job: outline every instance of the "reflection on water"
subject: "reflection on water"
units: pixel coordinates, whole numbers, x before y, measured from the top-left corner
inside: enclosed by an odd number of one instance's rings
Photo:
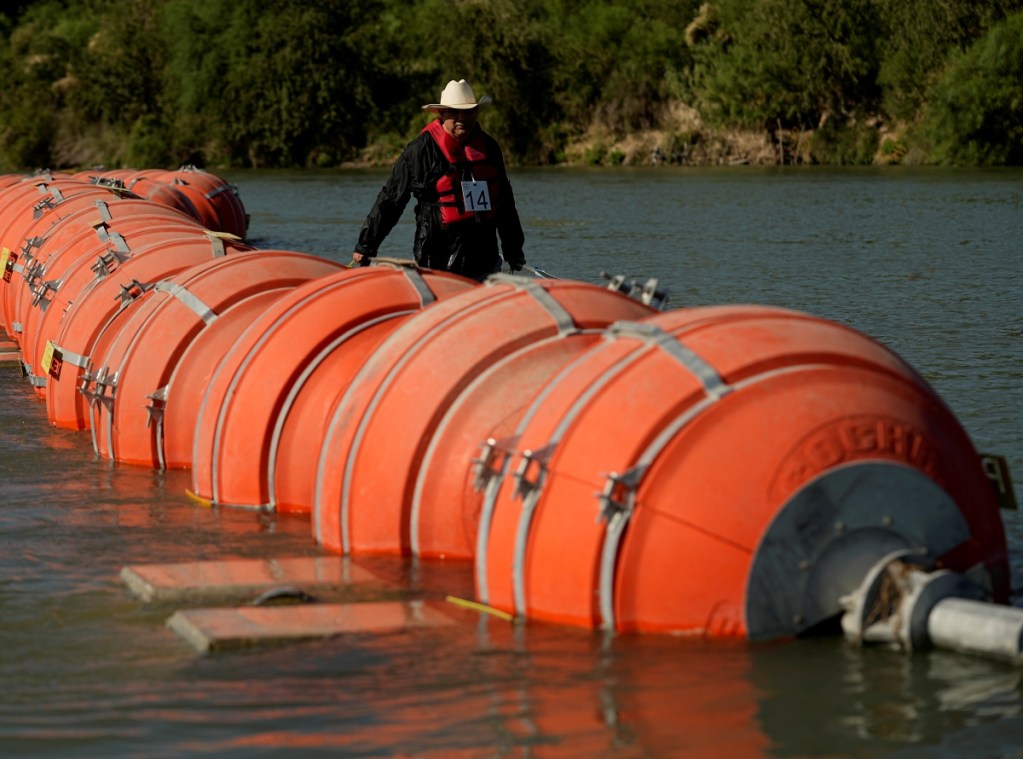
[[[200,508],[183,497],[189,474],[110,465],[94,459],[87,434],[50,430],[38,400],[12,367],[0,366],[0,683],[0,752],[5,756],[252,755],[393,756],[863,756],[1016,756],[1022,731],[1020,669],[940,652],[908,657],[883,650],[858,651],[835,639],[753,645],[662,637],[617,638],[541,625],[516,627],[466,614],[456,631],[425,630],[318,642],[200,658],[163,626],[172,609],[141,607],[117,580],[123,564],[269,555],[315,555],[307,521]],[[1023,176],[1020,172],[741,171],[518,172],[512,176],[527,233],[529,261],[560,276],[600,282],[600,271],[658,278],[678,306],[722,302],[758,302],[795,308],[847,322],[880,339],[910,360],[947,399],[981,449],[1007,454],[1019,480],[1023,469],[1021,268],[1018,263]],[[345,262],[384,173],[356,172],[341,174],[239,174],[233,177],[250,212],[255,245],[323,254]],[[372,568],[430,598],[472,595],[472,577],[464,563],[412,565],[378,558]],[[1015,587],[1023,587],[1023,535],[1018,514],[1007,514]],[[407,257],[412,242],[410,211],[380,254]]]

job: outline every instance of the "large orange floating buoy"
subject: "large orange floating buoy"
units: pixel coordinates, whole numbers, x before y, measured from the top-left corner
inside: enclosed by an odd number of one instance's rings
[[[168,382],[162,414],[162,434],[156,441],[161,467],[167,469],[182,469],[191,467],[197,425],[201,406],[218,366],[228,350],[250,326],[276,302],[290,294],[277,289],[255,293],[221,313],[218,319],[207,325],[189,344],[176,365]],[[250,460],[238,464],[247,468],[250,476],[255,478],[257,473]]]
[[[92,206],[98,203],[114,202],[118,199],[105,189],[72,180],[64,180],[48,184],[40,183],[33,188],[17,185],[24,195],[4,208],[0,222],[0,259],[4,273],[0,281],[0,302],[3,324],[12,337],[20,341],[21,326],[18,322],[16,303],[26,282],[30,283],[41,264],[38,247],[43,239],[61,236],[54,231],[63,228],[63,222],[86,213],[93,215]]]
[[[513,434],[508,466],[494,470],[483,508],[476,578],[479,600],[522,616],[587,627],[759,638],[799,634],[842,613],[838,598],[855,588],[871,565],[892,549],[924,549],[950,569],[983,576],[996,601],[1008,598],[1007,551],[997,503],[972,444],[945,404],[915,372],[890,351],[856,331],[800,313],[763,307],[713,307],[675,311],[611,327],[606,338],[543,388]]]
[[[167,225],[201,232],[201,228],[194,220],[176,211],[146,201],[120,199],[115,196],[97,196],[83,194],[65,202],[60,208],[68,207],[70,214],[53,218],[46,214],[22,232],[24,238],[18,252],[18,263],[6,288],[0,291],[5,318],[19,337],[23,327],[19,320],[33,301],[48,299],[61,284],[62,271],[84,253],[102,254],[111,266],[129,256],[132,249],[123,235],[128,234],[150,235],[158,225]],[[120,228],[130,219],[137,220],[131,229]],[[84,205],[75,201],[87,201]]]
[[[184,166],[177,170],[157,173],[155,178],[169,185],[189,198],[201,217],[206,221],[213,220],[217,230],[244,238],[247,232],[248,221],[244,206],[234,185],[220,177],[192,166]]]
[[[46,372],[46,402],[49,421],[55,426],[71,429],[86,429],[88,417],[88,401],[77,389],[95,351],[102,355],[104,351],[95,347],[106,330],[111,339],[119,329],[110,322],[121,324],[130,316],[138,298],[160,281],[191,267],[225,255],[252,251],[232,240],[224,240],[211,232],[199,236],[171,237],[138,249],[127,260],[111,259],[102,267],[95,267],[95,277],[79,290],[76,297],[62,309],[47,309],[35,348],[34,364]]]
[[[381,265],[345,270],[299,287],[267,308],[241,336],[228,335],[221,343],[221,359],[201,398],[201,410],[188,408],[195,401],[179,404],[168,399],[165,420],[167,437],[194,437],[193,494],[220,505],[277,509],[272,485],[278,473],[277,461],[283,430],[299,395],[311,387],[310,378],[326,361],[330,367],[329,386],[335,399],[391,325],[440,299],[476,286],[472,280],[441,272],[422,272],[415,267]],[[309,448],[323,438],[323,405],[317,430],[309,431],[304,441],[302,455],[312,463]],[[290,502],[287,511],[311,510],[311,498],[303,504]],[[334,353],[347,353],[346,359],[330,358]],[[284,477],[295,477],[298,472],[281,472]],[[346,365],[351,367],[347,375],[338,369]],[[306,476],[311,478],[316,471],[310,466]],[[182,463],[168,456],[168,463]]]
[[[161,412],[165,401],[165,387],[185,348],[206,325],[217,319],[220,313],[255,294],[269,290],[284,290],[336,271],[341,264],[303,253],[284,251],[261,251],[250,254],[223,257],[188,269],[174,277],[162,281],[141,296],[130,317],[125,320],[102,354],[95,350],[93,369],[84,377],[83,390],[89,396],[94,447],[99,454],[124,463],[160,467]]]
[[[192,218],[198,223],[204,223],[203,215],[196,207],[189,195],[173,185],[162,181],[158,178],[163,172],[139,172],[124,180],[124,186],[127,191],[139,197],[154,203],[174,209]]]
[[[603,329],[612,318],[637,317],[653,313],[650,308],[614,291],[580,282],[495,276],[481,286],[434,305],[406,321],[369,358],[333,411],[321,450],[316,483],[314,525],[317,540],[331,551],[405,553],[418,549],[418,525],[425,525],[423,534],[463,533],[467,515],[438,503],[431,496],[413,499],[422,461],[445,413],[482,373],[529,345],[556,336]],[[524,399],[515,391],[504,398],[492,397],[493,414],[476,416],[484,422],[484,436],[489,422],[516,412]],[[452,467],[464,481],[480,444],[460,448],[460,457],[449,461],[431,460],[431,466]],[[469,550],[453,538],[444,538],[455,554]],[[424,553],[444,553],[432,540]],[[437,524],[442,520],[455,522],[451,527]],[[535,378],[522,381],[535,387]]]
[[[135,255],[136,251],[168,239],[185,237],[208,242],[201,227],[192,221],[161,213],[146,213],[137,204],[121,213],[121,205],[113,206],[118,219],[104,222],[81,220],[75,225],[80,233],[64,242],[56,235],[52,240],[42,239],[35,252],[37,265],[26,272],[25,283],[13,300],[13,312],[20,326],[22,351],[26,367],[32,373],[30,378],[38,391],[45,389],[45,372],[40,372],[41,344],[53,337],[52,327],[59,322],[66,308],[77,299],[82,289],[111,272]],[[75,223],[70,217],[68,227]]]

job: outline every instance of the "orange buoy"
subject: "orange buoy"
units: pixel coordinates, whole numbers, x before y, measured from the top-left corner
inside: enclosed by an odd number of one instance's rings
[[[797,634],[840,614],[839,597],[859,583],[867,567],[894,547],[923,548],[957,571],[982,567],[997,600],[1008,594],[1005,538],[994,497],[971,443],[946,406],[912,369],[882,346],[852,329],[799,313],[763,307],[716,307],[675,311],[610,328],[606,341],[590,350],[539,394],[517,429],[511,462],[488,491],[481,519],[481,551],[477,558],[477,592],[481,601],[520,615],[586,627],[758,638]]]
[[[17,186],[23,192],[21,198],[13,201],[0,212],[0,262],[4,271],[0,282],[0,303],[3,307],[2,317],[5,328],[16,340],[20,340],[20,329],[13,304],[21,289],[22,279],[29,279],[36,264],[34,246],[54,226],[97,201],[103,202],[114,199],[107,190],[71,180],[63,180],[58,183],[41,184],[28,188]]]
[[[81,195],[85,199],[93,198],[91,202],[50,225],[29,228],[28,234],[18,251],[16,272],[0,292],[5,319],[20,331],[19,319],[36,299],[48,299],[60,281],[59,273],[83,253],[95,249],[104,256],[103,267],[115,266],[131,254],[131,250],[123,234],[130,233],[152,234],[148,227],[173,225],[201,231],[194,220],[173,210],[139,199],[122,199],[112,195],[101,196]],[[121,227],[128,219],[145,216],[129,229]],[[45,224],[48,219],[42,218],[39,223]]]
[[[462,293],[411,317],[378,348],[362,368],[331,415],[318,466],[314,519],[317,540],[331,551],[405,553],[412,551],[413,493],[423,456],[445,412],[483,372],[525,346],[555,336],[603,328],[616,315],[646,315],[652,310],[614,291],[580,282],[496,276],[481,287]],[[434,520],[433,530],[445,530],[435,524],[442,516],[456,520],[460,530],[465,516],[439,507],[421,521]],[[471,459],[480,441],[459,461],[443,463],[466,472],[471,468]],[[504,415],[515,410],[495,399]]]
[[[244,238],[247,232],[247,217],[244,206],[235,186],[218,176],[192,166],[184,166],[175,171],[160,173],[159,179],[186,194],[202,215],[215,217],[218,230]]]
[[[94,353],[103,354],[103,348],[96,349],[100,337],[115,318],[121,323],[129,316],[136,300],[158,282],[191,267],[227,254],[236,255],[251,249],[208,233],[200,236],[173,237],[136,249],[131,257],[114,267],[97,269],[94,276],[63,309],[47,309],[36,343],[33,364],[46,373],[46,402],[49,421],[55,426],[71,429],[86,429],[88,401],[77,389]],[[111,326],[108,337],[115,335],[118,328]]]
[[[99,454],[124,463],[160,467],[161,420],[167,384],[176,364],[188,345],[205,326],[218,318],[219,314],[252,295],[269,290],[290,288],[336,271],[342,265],[312,255],[287,251],[260,251],[253,254],[223,257],[195,266],[159,283],[140,297],[139,302],[103,355],[94,352],[95,369],[85,376],[83,391],[90,396],[92,432],[95,449]]]
[[[275,508],[270,489],[270,471],[276,471],[276,433],[284,424],[296,396],[311,374],[332,352],[346,352],[355,345],[361,362],[373,344],[363,333],[379,334],[378,325],[410,314],[443,297],[475,287],[477,283],[451,274],[417,270],[413,267],[378,265],[366,268],[347,269],[309,283],[275,302],[234,343],[222,342],[222,359],[206,390],[196,422],[192,414],[181,424],[174,424],[170,399],[165,417],[168,429],[176,425],[175,436],[194,431],[193,493],[216,504],[254,508]],[[331,380],[335,395],[341,393],[353,375],[332,371]],[[310,459],[308,448],[322,437],[322,407],[319,430],[304,442],[305,457]]]
[[[136,250],[174,238],[188,237],[209,244],[201,228],[194,222],[152,215],[141,215],[122,221],[116,231],[101,225],[66,246],[58,249],[26,278],[27,285],[15,300],[16,317],[21,325],[23,353],[32,383],[41,396],[46,393],[45,371],[40,373],[40,365],[26,362],[37,359],[39,331],[42,317],[52,309],[55,313],[75,298],[83,286],[115,269],[133,256]],[[44,341],[52,337],[52,333],[44,336]]]
[[[206,326],[189,344],[174,368],[167,386],[166,399],[162,414],[163,435],[156,440],[163,469],[183,469],[191,466],[200,407],[219,364],[230,346],[277,301],[289,294],[278,289],[255,293],[223,312],[216,320]],[[247,467],[250,476],[255,476],[252,460],[238,464]]]
[[[557,334],[522,347],[483,371],[447,406],[425,450],[414,481],[409,512],[409,538],[411,554],[422,557],[469,559],[476,555],[479,518],[484,489],[491,476],[507,462],[505,451],[521,415],[540,387],[601,338],[601,330],[588,330],[567,334]],[[631,304],[638,319],[648,314],[639,311],[639,304],[625,302],[621,308],[609,307],[609,315],[628,316],[625,312]]]
[[[202,223],[203,219],[202,215],[195,206],[188,195],[175,186],[166,183],[152,176],[148,176],[144,173],[138,173],[125,181],[125,188],[135,195],[150,201],[176,210],[187,215],[198,223]]]

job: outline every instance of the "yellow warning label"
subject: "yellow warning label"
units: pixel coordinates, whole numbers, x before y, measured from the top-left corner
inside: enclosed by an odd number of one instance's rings
[[[41,362],[41,366],[44,372],[48,374],[50,371],[54,355],[55,347],[51,340],[50,342],[48,339]]]

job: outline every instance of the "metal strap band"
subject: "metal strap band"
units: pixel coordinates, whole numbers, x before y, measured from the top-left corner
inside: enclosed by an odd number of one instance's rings
[[[47,383],[47,375],[37,376],[28,371],[26,364],[25,366],[25,375],[31,385],[35,387],[45,387]]]
[[[23,324],[20,322],[14,322],[10,325],[14,331],[20,333],[23,331]]]
[[[410,267],[402,267],[401,270],[417,292],[419,294],[422,305],[426,306],[436,301],[436,296],[425,281],[418,269]]]
[[[558,328],[559,333],[566,333],[576,329],[577,325],[571,315],[537,280],[526,280],[524,288],[553,318]]]
[[[131,255],[131,249],[121,234],[114,230],[108,230],[108,239],[114,246],[117,252],[126,255]]]
[[[526,552],[528,545],[528,539],[536,506],[542,490],[538,487],[528,493],[524,499],[515,538],[512,569],[513,577],[513,595],[516,614],[524,617],[527,611],[526,600],[525,577]]]
[[[573,318],[568,312],[548,291],[542,284],[542,280],[528,279],[521,276],[499,273],[488,276],[486,284],[510,284],[525,291],[537,301],[551,316],[555,322],[560,334],[573,331],[578,328]]]
[[[708,395],[719,397],[730,392],[731,388],[725,383],[715,369],[696,353],[682,343],[680,339],[656,325],[639,322],[620,321],[611,325],[608,330],[609,334],[616,337],[629,337],[641,340],[659,348],[676,360],[700,381]]]
[[[635,508],[635,495],[640,486],[642,478],[654,460],[682,428],[718,402],[722,396],[709,395],[700,402],[690,407],[663,429],[638,458],[636,465],[620,478],[609,477],[609,486],[613,478],[627,489],[625,497],[617,500],[602,499],[602,515],[608,518],[601,553],[598,594],[603,628],[614,631],[616,624],[613,605],[615,573],[622,536]],[[610,496],[613,490],[609,487],[604,491]]]
[[[80,368],[87,368],[89,361],[89,357],[65,349],[59,346],[54,344],[54,350],[60,353],[61,358],[64,363],[73,365]]]
[[[214,258],[223,257],[226,253],[223,240],[220,236],[207,232],[206,235],[210,242],[213,250],[213,254]]]
[[[536,506],[539,501],[547,475],[547,464],[553,452],[553,447],[549,446],[537,451],[525,450],[520,455],[520,461],[514,476],[515,485],[511,498],[522,497],[522,505],[514,542],[512,575],[513,583],[513,593],[516,612],[523,617],[527,612],[525,582],[526,560],[529,538]],[[530,481],[527,476],[535,463],[535,480]]]
[[[211,199],[220,194],[227,191],[231,191],[235,189],[232,185],[226,183],[219,186],[215,189],[210,192],[205,194],[206,199]]]
[[[218,318],[217,314],[203,302],[180,284],[169,282],[158,282],[154,287],[155,290],[167,293],[178,300],[202,319],[206,324],[210,324]]]
[[[601,616],[601,625],[604,630],[614,631],[616,627],[616,621],[614,611],[614,578],[617,559],[621,538],[632,513],[632,508],[615,513],[608,519],[600,559],[599,580],[599,604]]]
[[[94,203],[99,210],[101,219],[104,223],[112,220],[112,216],[107,201],[99,200]]]

